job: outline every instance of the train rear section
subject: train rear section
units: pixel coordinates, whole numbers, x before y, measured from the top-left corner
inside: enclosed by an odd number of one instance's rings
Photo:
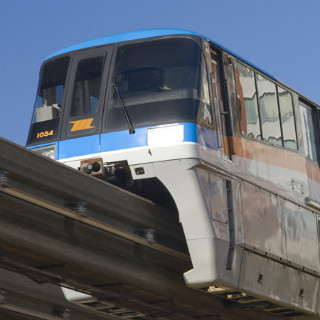
[[[184,274],[187,285],[218,295],[247,307],[260,307],[272,312],[294,315],[306,312],[315,314],[319,314],[319,249],[318,230],[319,218],[317,214],[295,203],[287,201],[277,195],[245,181],[233,178],[226,173],[205,166],[200,163],[184,161],[184,165],[180,163],[179,168],[172,163],[159,165],[159,175],[175,174],[175,182],[167,178],[163,178],[177,204],[193,265],[193,269]],[[183,185],[179,190],[175,184]],[[271,303],[264,304],[265,300]]]

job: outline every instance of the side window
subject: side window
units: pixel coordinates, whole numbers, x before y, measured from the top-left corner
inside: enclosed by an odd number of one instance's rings
[[[244,136],[250,137],[256,139],[261,140],[261,136],[259,115],[256,89],[254,72],[250,69],[243,65],[235,61],[235,76],[237,92],[237,97],[239,101],[240,107],[240,117],[241,131]]]
[[[79,137],[78,136],[94,134],[98,131],[101,121],[100,115],[103,111],[98,107],[101,103],[100,98],[103,86],[101,81],[105,81],[103,75],[104,63],[106,55],[106,48],[101,48],[101,49],[88,52],[79,53],[75,58],[73,63],[70,84],[70,91],[67,93],[68,97],[67,107],[64,120],[66,124],[64,127],[63,138]]]
[[[312,114],[313,113],[311,108],[301,102],[299,102],[299,108],[301,121],[302,133],[303,137],[304,147],[305,156],[309,159],[313,161],[317,161],[316,142],[316,138],[314,124]]]
[[[271,144],[287,148],[293,150],[297,150],[297,142],[295,121],[292,96],[290,92],[278,86],[273,82],[249,68],[236,61],[234,63],[234,70],[237,93],[237,98],[239,102],[240,110],[240,122],[241,132],[243,136],[253,138],[257,140],[262,140]]]
[[[47,63],[43,69],[41,82],[36,99],[35,110],[33,118],[33,123],[45,121],[54,119],[59,117],[60,115],[63,102],[65,84],[70,58],[71,57],[62,57],[64,58],[57,59]]]
[[[96,113],[98,108],[99,98],[104,57],[95,57],[97,58],[86,59],[79,62],[77,70],[74,91],[71,112],[70,116],[75,116]]]
[[[278,104],[277,100],[276,85],[272,82],[261,76],[262,75],[257,74],[257,79],[258,97],[260,113],[263,139],[270,143],[282,146],[282,137],[280,124]]]
[[[283,138],[284,146],[287,148],[297,150],[297,143],[295,123],[293,105],[291,93],[284,89],[278,86],[278,96],[280,108],[281,120],[283,134]]]
[[[60,133],[60,119],[62,115],[62,109],[64,105],[66,81],[69,68],[70,60],[69,56],[53,59],[45,64],[41,73],[41,78],[37,94],[32,122],[29,133],[27,143],[28,145],[33,144],[45,143],[58,140]]]

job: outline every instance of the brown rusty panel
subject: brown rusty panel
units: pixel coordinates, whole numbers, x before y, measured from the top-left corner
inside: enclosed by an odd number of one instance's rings
[[[210,205],[210,198],[209,179],[209,171],[201,169],[196,169],[198,177],[200,183],[201,189],[205,202],[208,209],[209,211]]]
[[[228,224],[220,222],[216,220],[212,220],[215,233],[216,238],[223,240],[227,242],[229,242],[230,241],[229,228]]]
[[[308,269],[312,272],[315,271],[318,273],[320,272],[319,257],[318,228],[318,220],[316,214],[308,210],[289,202],[284,202],[284,210],[285,230],[287,250],[287,259],[291,264]]]
[[[229,241],[229,236],[228,213],[227,208],[226,185],[226,181],[221,177],[211,173],[205,170],[198,170],[198,175],[201,186],[202,192],[204,198],[209,212],[210,212],[213,225],[216,237],[225,241]]]
[[[244,243],[243,217],[241,211],[241,183],[238,179],[231,182],[232,190],[231,189],[232,197],[232,201],[228,204],[226,188],[226,179],[218,175],[205,170],[198,169],[197,172],[201,187],[202,193],[206,203],[209,212],[210,212],[215,232],[217,238],[229,241],[229,227],[228,205],[232,211],[235,234],[235,243]]]
[[[313,276],[290,267],[285,267],[280,263],[265,257],[256,254],[246,250],[243,257],[240,281],[240,285],[241,289],[252,293],[255,295],[266,298],[276,303],[281,301],[281,305],[288,305],[292,308],[298,308],[313,313],[315,312],[317,300],[317,295],[319,284],[319,279]]]
[[[243,217],[241,203],[241,185],[242,185],[240,180],[235,180],[233,181],[232,182],[232,192],[234,220],[235,238],[235,243],[238,244],[243,244],[244,242],[244,232]]]
[[[320,314],[320,282],[319,280],[319,285],[316,303],[316,312],[319,316]]]
[[[279,198],[275,195],[247,183],[242,183],[242,205],[244,229],[245,246],[259,252],[280,259],[286,258],[285,242],[284,225]]]
[[[218,176],[213,174],[209,174],[209,185],[210,207],[211,215],[212,219],[226,224],[228,223],[228,212],[227,205],[226,184],[226,180]]]

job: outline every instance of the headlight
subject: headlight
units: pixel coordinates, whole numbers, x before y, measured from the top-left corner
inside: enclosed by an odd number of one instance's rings
[[[37,152],[35,153],[41,154],[41,155],[49,158],[55,160],[56,150],[56,145],[48,145],[50,146],[41,147],[32,149],[32,151]]]
[[[149,146],[157,146],[170,145],[175,144],[179,142],[182,142],[184,138],[184,126],[182,125],[174,124],[176,125],[172,125],[164,126],[156,128],[148,129],[147,142]]]

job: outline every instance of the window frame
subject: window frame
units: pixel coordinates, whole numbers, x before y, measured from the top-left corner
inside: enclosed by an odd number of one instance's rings
[[[251,66],[240,60],[234,59],[233,63],[234,71],[236,68],[235,63],[242,66],[247,68],[253,72],[255,85],[257,106],[258,106],[259,128],[260,126],[261,139],[252,138],[248,135],[243,134],[241,127],[241,117],[240,119],[241,111],[241,105],[239,99],[237,104],[238,110],[239,131],[241,136],[246,139],[263,143],[267,145],[284,149],[293,152],[299,152],[299,144],[297,128],[297,124],[296,109],[292,93],[292,91],[275,81],[271,78],[255,69]],[[258,97],[257,74],[258,75],[266,79],[275,85],[276,91],[276,97],[278,114],[281,134],[282,144],[274,144],[264,139],[261,120],[261,110]],[[297,148],[291,148],[285,145],[284,141],[282,120],[281,116],[281,112],[279,96],[278,88],[280,88],[286,91],[290,94],[294,120],[294,125]],[[239,90],[235,76],[235,72],[234,74],[236,95],[238,96]]]
[[[112,99],[110,98],[114,93],[114,89],[112,86],[112,82],[115,70],[117,66],[117,62],[118,50],[124,46],[150,42],[154,41],[170,39],[188,39],[192,41],[197,44],[201,51],[201,58],[200,69],[202,69],[202,63],[206,58],[204,54],[204,48],[203,43],[201,38],[197,36],[174,35],[172,36],[165,36],[155,37],[147,39],[140,39],[132,41],[126,41],[113,44],[113,50],[112,57],[110,61],[108,80],[105,90],[104,106],[103,107],[104,111],[103,118],[101,126],[101,133],[105,133],[124,130],[128,130],[128,124],[124,122],[123,128],[119,127],[120,128],[115,129],[109,126],[109,122],[110,112],[112,109],[109,104]],[[158,125],[165,123],[176,123],[178,120],[166,121],[160,120],[159,123],[149,124],[149,126]],[[199,106],[200,108],[203,87],[199,87]],[[131,113],[130,106],[125,105],[129,114],[130,120],[134,119],[134,115],[130,114]],[[135,129],[145,126],[134,122],[133,125]],[[203,81],[201,73],[199,77],[199,82]],[[192,120],[193,123],[197,123],[197,115],[194,120]],[[123,118],[123,114],[121,114],[121,118],[125,119]],[[214,116],[213,112],[211,115]],[[208,66],[204,66],[205,68]],[[186,120],[187,122],[190,120]]]
[[[73,53],[72,62],[69,73],[68,90],[65,97],[65,105],[63,113],[63,117],[61,135],[61,140],[66,140],[79,137],[92,135],[101,133],[103,110],[105,98],[105,93],[107,85],[107,81],[109,74],[109,68],[113,50],[113,45],[108,45],[100,47],[78,51]],[[101,79],[99,97],[98,108],[96,113],[90,113],[82,115],[78,115],[72,116],[71,113],[74,95],[78,66],[83,60],[97,58],[103,56],[103,64],[101,74]],[[72,131],[72,126],[71,121],[79,121],[89,119],[94,117],[94,128],[88,128],[93,126],[88,121],[87,125],[88,129]]]
[[[318,108],[311,104],[300,98],[299,98],[298,102],[299,112],[301,131],[303,144],[303,153],[305,158],[309,161],[318,165],[320,160],[319,139],[319,125],[317,119],[319,120],[319,115],[320,111]],[[313,127],[314,139],[314,143],[316,159],[312,159],[306,155],[305,148],[305,139],[303,135],[302,125],[301,112],[300,113],[301,107],[311,111],[311,115]]]
[[[280,120],[281,131],[282,135],[283,147],[284,148],[291,151],[296,151],[296,153],[299,149],[298,137],[297,130],[297,122],[294,103],[293,97],[291,91],[278,84],[276,84],[277,95],[279,112]],[[296,148],[292,148],[285,145],[283,125],[282,118],[281,105],[280,101],[279,88],[289,93],[290,97],[291,104],[293,115],[293,119],[295,136]]]
[[[72,66],[73,59],[73,55],[68,52],[60,56],[44,61],[40,69],[38,86],[36,96],[31,123],[26,144],[29,146],[39,145],[56,141],[59,141],[61,137],[62,125],[69,83],[70,73]],[[45,67],[49,64],[55,61],[68,58],[68,66],[66,71],[66,75],[64,83],[64,92],[63,92],[61,108],[59,117],[49,120],[51,123],[47,126],[47,121],[43,121],[39,122],[34,121],[36,110],[36,106],[39,93],[41,89],[44,72]],[[41,135],[41,139],[36,138],[38,134]],[[55,125],[52,121],[56,121]]]
[[[238,115],[239,127],[241,136],[249,140],[256,141],[262,141],[262,133],[261,122],[260,111],[257,93],[258,95],[256,80],[256,74],[255,70],[241,61],[234,60],[233,67],[234,71],[236,69],[235,64],[235,62],[246,68],[247,68],[253,72],[253,77],[255,92],[255,97],[256,105],[257,109],[256,109],[259,122],[259,129],[260,139],[258,139],[249,135],[244,134],[242,130],[242,126],[241,113],[242,115],[241,108],[242,110],[241,101],[240,103],[238,99],[237,108],[238,106],[239,110],[237,113]],[[238,93],[239,93],[236,78],[235,81],[234,79],[235,83],[236,96],[238,97]],[[235,71],[234,73],[234,78],[235,76]],[[240,80],[240,75],[239,77],[239,82]]]
[[[282,147],[284,147],[283,139],[283,135],[281,122],[280,113],[279,103],[277,85],[274,81],[272,81],[264,75],[260,73],[255,72],[255,76],[257,93],[257,97],[259,113],[260,120],[261,134],[262,139],[260,140],[262,141],[273,146]],[[265,80],[270,83],[274,86],[276,108],[277,114],[278,115],[277,120],[279,127],[280,132],[281,144],[279,144],[273,143],[266,139],[264,136],[265,129],[263,129],[262,115],[261,114],[262,110],[262,106],[260,102],[260,95],[258,81],[258,77],[263,78],[261,79]]]

